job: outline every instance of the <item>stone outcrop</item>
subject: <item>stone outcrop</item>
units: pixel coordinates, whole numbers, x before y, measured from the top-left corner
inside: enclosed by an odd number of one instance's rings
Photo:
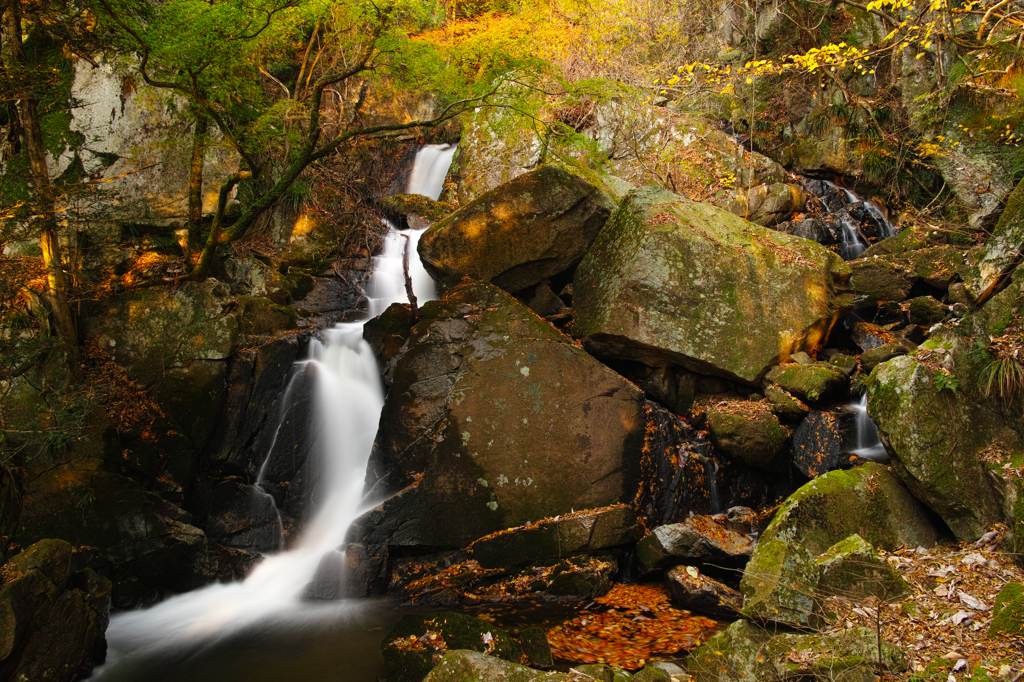
[[[839,257],[813,242],[764,229],[710,205],[695,203],[661,190],[646,188],[631,192],[607,224],[577,270],[574,282],[575,329],[589,350],[603,357],[638,360],[654,366],[672,362],[699,373],[716,375],[755,384],[770,366],[824,341],[836,320],[853,304],[847,284],[849,270]]]
[[[545,166],[492,190],[427,230],[420,239],[418,249],[425,267],[437,280],[452,275],[470,275],[491,282],[509,292],[519,291],[569,269],[581,259],[614,208],[613,202],[598,188],[556,166]]]
[[[767,401],[756,402],[744,401],[722,401],[709,407],[707,411],[707,426],[716,451],[728,458],[762,470],[777,471],[785,466],[780,464],[778,456],[790,436],[789,430],[781,424],[769,407]]]

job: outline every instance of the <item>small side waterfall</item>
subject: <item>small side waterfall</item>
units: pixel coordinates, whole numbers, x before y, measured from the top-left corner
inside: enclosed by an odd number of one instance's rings
[[[884,462],[888,460],[889,456],[880,440],[876,426],[867,413],[867,394],[861,397],[857,403],[850,405],[850,409],[855,413],[856,441],[856,447],[852,453],[864,459],[879,462]]]
[[[210,586],[171,598],[151,608],[114,615],[107,630],[108,662],[94,674],[95,679],[122,679],[126,673],[117,664],[161,651],[210,643],[270,617],[290,619],[302,610],[301,599],[324,556],[337,552],[352,521],[362,512],[364,473],[378,425],[384,397],[376,361],[368,344],[362,338],[362,322],[351,322],[323,331],[319,340],[312,341],[309,359],[302,362],[315,368],[320,477],[310,504],[315,513],[293,549],[264,558],[244,581]],[[374,271],[369,288],[369,315],[377,315],[394,302],[406,300],[403,261],[405,247],[410,249],[410,272],[416,296],[421,302],[435,297],[434,285],[415,254],[419,232],[391,229],[386,238],[382,254],[374,259]],[[438,198],[455,147],[434,145],[425,147],[417,155],[407,191]]]
[[[815,196],[831,224],[830,229],[837,243],[840,256],[845,260],[852,260],[859,257],[869,245],[869,236],[873,239],[884,239],[894,235],[896,231],[880,209],[873,202],[861,198],[852,192],[826,180],[814,180],[806,179],[803,184]]]

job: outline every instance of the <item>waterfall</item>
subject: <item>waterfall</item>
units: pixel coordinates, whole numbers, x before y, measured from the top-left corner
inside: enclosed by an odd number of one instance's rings
[[[862,199],[852,192],[826,180],[820,180],[820,189],[812,189],[812,193],[820,194],[821,204],[829,215],[838,223],[840,228],[839,241],[839,254],[845,260],[857,259],[868,247],[868,242],[861,228],[865,220],[873,222],[877,231],[877,238],[884,239],[892,236],[897,232],[878,207],[869,200]]]
[[[369,345],[362,338],[362,322],[350,322],[323,331],[319,340],[312,341],[309,359],[300,362],[315,368],[320,478],[312,504],[315,513],[292,549],[264,558],[243,581],[210,586],[170,598],[150,608],[113,615],[107,631],[108,662],[93,675],[97,679],[119,679],[125,675],[118,665],[130,666],[131,659],[175,648],[208,644],[270,617],[291,619],[303,609],[301,598],[323,558],[340,547],[349,525],[362,512],[365,469],[383,406],[383,392],[379,371]],[[407,300],[402,260],[406,246],[410,249],[410,273],[419,302],[435,298],[434,286],[415,252],[420,232],[390,229],[381,255],[374,259],[374,270],[368,290],[370,316],[378,315],[394,302]],[[420,149],[406,191],[437,199],[454,152],[453,146],[431,145]]]
[[[867,413],[867,394],[860,397],[858,402],[850,405],[850,409],[855,413],[856,441],[856,447],[852,452],[863,459],[880,462],[888,461],[889,456],[880,440],[876,426]]]

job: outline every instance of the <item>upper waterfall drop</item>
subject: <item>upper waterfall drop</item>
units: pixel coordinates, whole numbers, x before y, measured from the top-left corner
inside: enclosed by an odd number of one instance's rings
[[[165,650],[217,641],[247,626],[276,617],[296,618],[304,594],[324,558],[342,546],[348,527],[362,511],[365,470],[382,410],[384,393],[375,357],[362,336],[362,321],[340,324],[324,331],[310,343],[310,357],[299,364],[315,368],[316,383],[317,441],[320,480],[311,503],[314,514],[291,549],[264,558],[242,582],[209,586],[165,600],[151,608],[113,615],[107,633],[109,662],[95,672],[94,679],[117,679],[125,674],[118,664],[130,667],[134,659]],[[424,270],[415,250],[421,231],[392,229],[387,233],[382,253],[373,259],[374,269],[368,289],[370,317],[379,314],[393,303],[406,301],[403,261],[407,245],[413,289],[420,303],[436,297],[433,281]],[[455,149],[451,145],[428,145],[418,152],[407,190],[437,199]]]

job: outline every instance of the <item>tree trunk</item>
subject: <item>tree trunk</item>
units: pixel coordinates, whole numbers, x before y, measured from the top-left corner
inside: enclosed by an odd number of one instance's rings
[[[79,354],[77,330],[67,295],[68,287],[62,264],[61,251],[58,237],[54,190],[49,177],[36,100],[27,92],[20,102],[20,111],[25,143],[29,157],[32,188],[41,235],[42,256],[47,275],[47,285],[55,331],[59,339],[65,343],[71,356],[73,373],[78,374]],[[23,60],[21,18],[16,4],[9,8],[5,17],[11,56],[14,61]]]
[[[203,204],[203,166],[205,155],[209,120],[202,111],[196,111],[196,123],[194,129],[189,181],[188,199],[187,256],[191,264],[195,264],[198,260],[203,248],[201,233],[202,210]]]

